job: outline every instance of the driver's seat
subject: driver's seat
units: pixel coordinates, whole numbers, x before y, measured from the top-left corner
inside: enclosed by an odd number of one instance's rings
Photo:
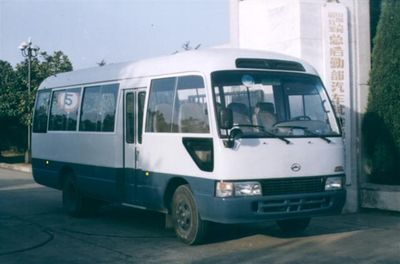
[[[251,121],[249,117],[249,110],[247,106],[245,104],[237,102],[232,102],[226,107],[233,111],[232,112],[233,116],[233,120],[234,124],[245,125],[251,125]]]

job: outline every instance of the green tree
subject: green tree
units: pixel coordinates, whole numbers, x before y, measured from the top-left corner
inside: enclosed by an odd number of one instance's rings
[[[370,0],[370,28],[371,46],[371,50],[373,47],[373,40],[375,37],[377,29],[377,26],[379,19],[381,11],[381,4],[382,0]]]
[[[377,183],[392,184],[400,184],[400,172],[397,165],[399,161],[400,143],[400,34],[400,1],[394,0],[382,0],[381,14],[377,29],[372,56],[372,68],[370,76],[370,92],[368,103],[367,112],[364,119],[363,130],[367,155],[369,159],[371,170],[370,180]]]
[[[27,71],[28,73],[28,60],[26,59],[16,66],[16,71],[18,86],[16,89],[18,100],[18,105],[17,110],[20,122],[27,126],[32,119],[32,113],[36,92],[41,82],[48,77],[59,73],[74,70],[68,56],[61,51],[55,51],[51,56],[45,52],[41,52],[37,58],[33,58],[31,62],[31,96],[28,96],[27,92],[28,88]]]
[[[13,144],[10,135],[9,130],[11,123],[12,117],[16,116],[17,111],[16,110],[17,106],[17,102],[15,100],[15,96],[14,92],[16,81],[16,76],[11,64],[5,61],[0,60],[0,125],[0,157],[1,155],[1,151],[8,148]]]
[[[10,63],[0,60],[0,77],[1,75],[0,82],[0,118],[5,118],[15,116],[16,112],[16,103],[14,99],[15,93],[14,95],[16,84],[16,75]]]
[[[41,52],[41,56],[43,60],[41,64],[40,65],[40,76],[43,80],[49,76],[64,72],[72,71],[73,69],[72,65],[67,55],[66,55],[61,51],[56,51],[51,55],[49,55],[45,52]]]
[[[52,75],[73,70],[72,65],[67,55],[60,51],[57,51],[50,55],[45,52],[40,53],[37,58],[32,58],[31,65],[31,95],[28,97],[28,60],[26,59],[17,65],[15,69],[8,62],[0,60],[0,142],[0,151],[12,147],[22,149],[26,147],[27,135],[27,125],[32,121],[32,111],[35,98],[36,92],[41,82],[46,78]]]

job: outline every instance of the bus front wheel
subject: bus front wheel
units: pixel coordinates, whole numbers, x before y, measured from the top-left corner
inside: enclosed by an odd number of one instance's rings
[[[188,185],[180,185],[176,190],[173,196],[172,203],[172,215],[175,232],[178,238],[184,242],[191,245],[200,243],[204,241],[206,233],[207,222],[202,220],[198,211],[197,206],[192,193]]]

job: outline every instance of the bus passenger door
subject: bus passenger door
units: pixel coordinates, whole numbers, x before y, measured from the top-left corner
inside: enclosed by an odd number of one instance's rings
[[[125,90],[124,95],[124,161],[124,193],[123,202],[135,204],[136,202],[136,190],[137,186],[136,178],[138,169],[137,164],[139,156],[139,148],[142,138],[143,118],[145,90],[131,89],[129,90]]]

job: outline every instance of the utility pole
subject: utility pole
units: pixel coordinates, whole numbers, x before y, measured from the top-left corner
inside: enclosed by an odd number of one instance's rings
[[[22,51],[21,52],[22,56],[28,59],[28,105],[30,101],[31,91],[31,68],[32,58],[38,57],[37,56],[40,49],[38,46],[32,44],[31,38],[29,38],[27,42],[25,41],[22,42],[18,48]],[[27,140],[27,149],[25,153],[25,163],[30,163],[31,161],[31,123],[29,120],[27,131],[28,135]]]

